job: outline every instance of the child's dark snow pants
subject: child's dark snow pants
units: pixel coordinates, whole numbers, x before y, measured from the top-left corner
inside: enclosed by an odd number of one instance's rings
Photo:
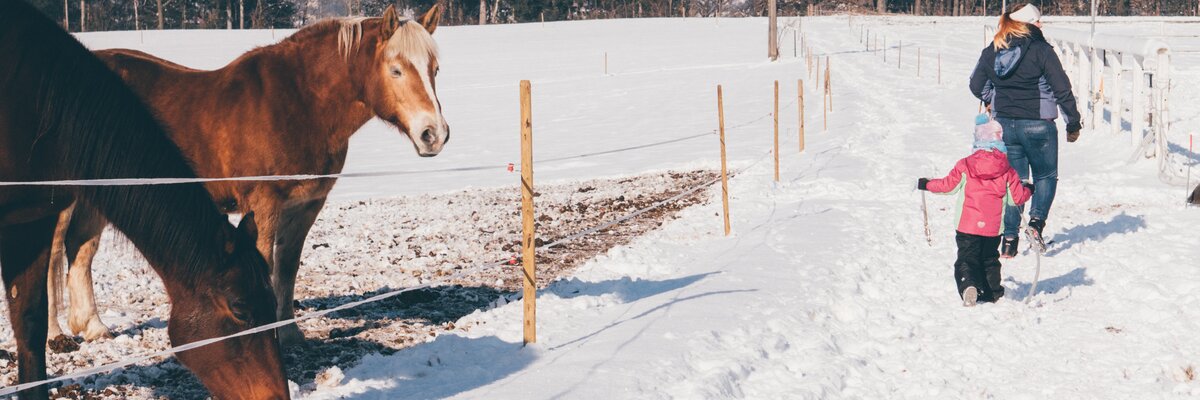
[[[958,251],[955,265],[955,278],[958,293],[961,297],[964,290],[968,287],[974,286],[978,291],[978,302],[994,302],[1003,296],[1005,290],[1001,285],[1001,266],[998,248],[1001,240],[1000,236],[990,237],[968,234],[956,231],[956,240]]]

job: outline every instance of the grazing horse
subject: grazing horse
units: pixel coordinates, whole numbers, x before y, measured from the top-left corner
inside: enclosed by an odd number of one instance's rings
[[[1200,204],[1200,185],[1198,185],[1193,191],[1187,200],[1188,203],[1194,205]]]
[[[436,156],[450,137],[436,94],[435,77],[439,69],[437,48],[431,36],[440,20],[441,8],[435,5],[417,21],[399,17],[390,5],[381,18],[353,18],[326,20],[300,30],[278,44],[251,50],[221,69],[210,71],[193,70],[134,50],[100,50],[96,54],[124,79],[156,113],[169,130],[172,138],[202,177],[340,173],[344,165],[351,135],[374,116],[388,122],[408,136],[420,157]],[[218,207],[225,213],[254,212],[258,219],[257,247],[271,265],[279,320],[293,317],[294,284],[305,239],[335,182],[335,178],[303,181],[213,182],[206,185]],[[73,331],[89,330],[88,336],[105,332],[91,299],[91,280],[85,274],[104,226],[87,207],[77,207],[64,241],[73,260],[70,269],[71,310],[68,321]],[[284,344],[302,342],[304,336],[294,324],[278,330]]]
[[[47,330],[46,268],[58,213],[73,201],[94,210],[130,239],[161,278],[171,302],[168,335],[173,346],[225,335],[275,321],[274,300],[269,287],[268,266],[255,247],[255,218],[248,215],[237,229],[230,224],[200,184],[141,186],[41,186],[0,184],[0,263],[11,322],[17,345],[19,384],[46,379],[45,337]],[[23,0],[0,0],[0,150],[0,182],[127,178],[181,178],[196,177],[183,156],[139,98],[118,77],[79,42]],[[283,399],[289,396],[278,344],[270,331],[227,340],[177,354],[180,361],[195,373],[215,397],[226,399]],[[20,391],[23,399],[45,399],[49,393],[44,385]]]

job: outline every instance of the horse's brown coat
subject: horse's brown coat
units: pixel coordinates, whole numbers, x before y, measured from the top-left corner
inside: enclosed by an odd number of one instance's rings
[[[157,114],[200,177],[219,177],[338,173],[344,168],[350,136],[375,115],[389,122],[407,134],[421,156],[436,155],[448,139],[449,130],[441,116],[440,103],[429,96],[421,76],[428,77],[431,87],[437,70],[436,48],[421,49],[414,57],[412,49],[397,49],[389,39],[401,39],[400,35],[417,35],[418,43],[433,43],[426,37],[434,31],[440,17],[440,7],[434,6],[421,18],[422,24],[400,19],[390,6],[382,18],[325,21],[301,30],[278,44],[249,51],[224,67],[210,72],[192,69],[134,50],[106,50],[95,52],[134,89]],[[273,261],[272,282],[276,292],[279,319],[292,318],[292,291],[305,237],[336,180],[322,179],[301,181],[219,182],[205,184],[218,206],[226,213],[254,212],[258,217],[258,248],[268,261]],[[355,43],[339,43],[348,24],[362,35]],[[294,325],[280,333],[285,342],[295,342],[303,337]],[[410,60],[425,60],[429,65],[413,65]]]

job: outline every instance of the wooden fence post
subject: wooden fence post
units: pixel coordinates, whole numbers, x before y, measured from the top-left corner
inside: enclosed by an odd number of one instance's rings
[[[941,65],[941,57],[940,52],[939,50],[938,57],[938,71],[937,69],[938,82],[939,86],[942,82]]]
[[[897,60],[898,69],[902,68],[902,55],[903,45],[902,41],[899,41]]]
[[[805,118],[804,95],[804,84],[801,78],[798,82],[798,102],[799,114],[799,152],[803,152],[805,148]]]
[[[720,142],[721,169],[722,187],[722,200],[724,216],[724,228],[725,236],[729,236],[731,231],[729,215],[728,188],[728,182],[726,156],[725,135],[724,123],[722,87],[719,84],[717,88],[718,102],[719,132]]]
[[[607,75],[608,75],[608,56],[606,51],[604,54],[604,74]]]
[[[529,80],[521,80],[520,85],[521,119],[521,161],[522,183],[522,210],[523,218],[522,255],[524,267],[524,288],[523,293],[524,315],[524,343],[536,343],[536,319],[535,240],[533,174],[531,105],[531,88]]]
[[[777,183],[780,179],[779,178],[779,80],[774,80],[774,109],[773,113],[774,121],[774,179]]]
[[[918,47],[917,52],[917,75],[918,79],[920,77],[921,67],[921,48]]]
[[[828,55],[826,59],[825,82],[824,86],[825,90],[825,95],[829,98],[828,107],[829,111],[833,111],[832,97],[831,74],[831,62]]]

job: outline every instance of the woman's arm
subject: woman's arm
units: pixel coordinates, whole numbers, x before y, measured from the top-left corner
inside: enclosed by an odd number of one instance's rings
[[[1057,104],[1063,111],[1068,132],[1078,132],[1081,128],[1081,117],[1076,103],[1076,99],[1072,92],[1071,82],[1063,69],[1059,58],[1050,47],[1045,47],[1043,58],[1043,73],[1053,93]]]
[[[970,77],[970,82],[969,86],[971,91],[974,96],[989,105],[991,105],[993,99],[994,89],[993,83],[990,80],[988,74],[990,68],[985,61],[988,52],[986,48],[981,54],[976,66]]]

